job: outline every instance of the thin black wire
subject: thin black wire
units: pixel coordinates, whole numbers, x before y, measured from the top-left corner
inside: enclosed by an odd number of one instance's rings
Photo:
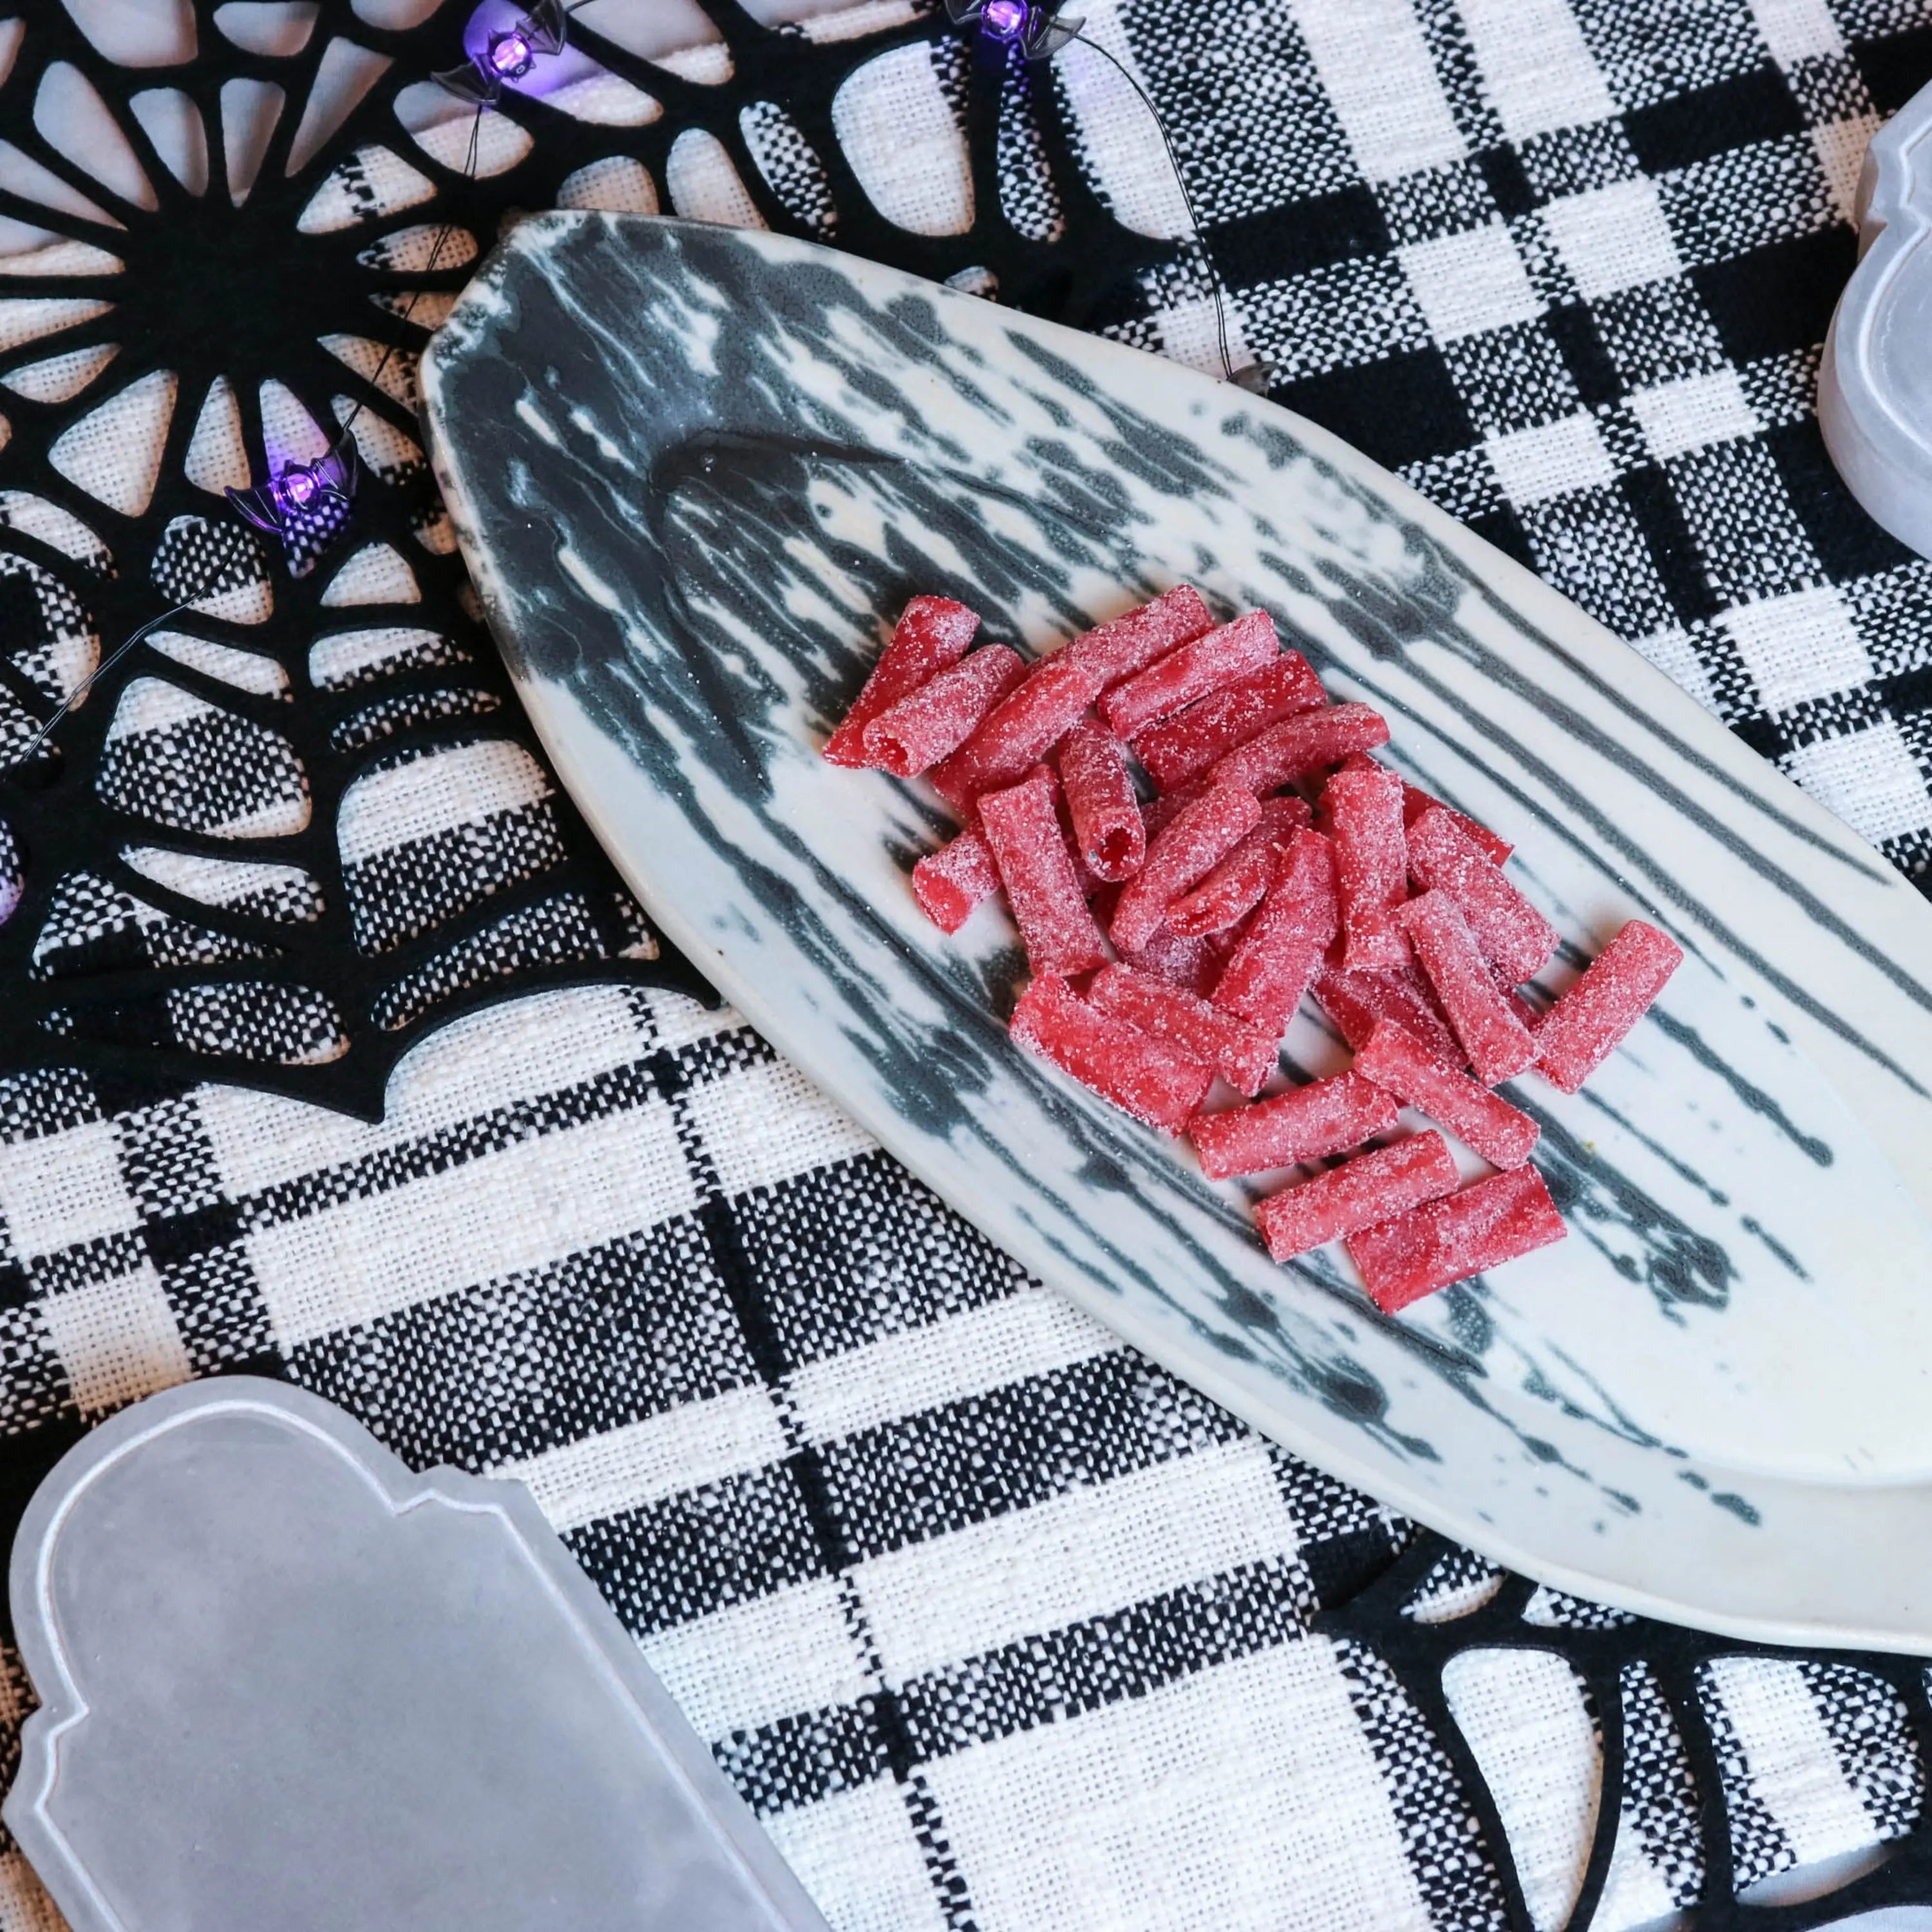
[[[1220,352],[1226,377],[1231,382],[1237,380],[1231,352],[1222,280],[1210,249],[1184,172],[1158,107],[1141,82],[1111,51],[1087,36],[1083,26],[1074,32],[1066,44],[1084,46],[1107,61],[1132,88],[1154,123],[1181,195],[1184,206],[1208,271],[1214,298]]]
[[[487,107],[479,101],[473,113],[464,163],[458,178],[463,182],[473,181],[478,156],[481,124]],[[458,224],[453,216],[443,226],[437,236],[424,268],[420,272],[426,278],[434,274],[444,248]],[[368,400],[367,396],[357,399],[344,422],[331,452],[340,449],[349,437]],[[387,345],[368,381],[371,388],[376,387],[399,346],[393,340]],[[424,291],[420,286],[412,292],[399,320],[406,329]],[[578,5],[589,4],[589,0],[576,0]]]
[[[192,599],[181,602],[141,625],[68,693],[21,751],[7,759],[8,766],[24,764],[33,758],[54,730],[83,700],[96,681],[113,668],[157,627],[192,608]]]

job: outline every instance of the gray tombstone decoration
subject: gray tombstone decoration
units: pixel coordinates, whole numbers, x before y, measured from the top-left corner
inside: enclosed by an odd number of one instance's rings
[[[45,1480],[27,1508],[13,1550],[10,1591],[19,1646],[43,1705],[24,1727],[20,1769],[3,1815],[75,1932],[826,1932],[823,1918],[522,1486],[440,1468],[417,1476],[351,1418],[320,1399],[269,1381],[237,1377],[172,1390],[124,1410],[76,1446]]]

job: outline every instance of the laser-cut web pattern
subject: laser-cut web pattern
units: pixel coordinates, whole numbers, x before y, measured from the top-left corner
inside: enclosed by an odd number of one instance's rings
[[[383,4],[220,7],[194,0],[163,65],[125,65],[88,38],[108,12],[49,7],[7,34],[10,66],[0,98],[0,206],[16,250],[0,261],[0,750],[14,753],[120,640],[178,602],[192,605],[102,674],[41,756],[0,776],[18,902],[0,933],[0,1069],[75,1064],[142,1084],[218,1076],[374,1114],[394,1062],[425,1030],[481,1001],[588,974],[699,982],[648,933],[544,764],[484,634],[412,418],[415,352],[502,225],[532,206],[685,207],[809,234],[1079,322],[1119,278],[1174,252],[1115,223],[1077,167],[1042,164],[1067,146],[1050,90],[1030,89],[1003,57],[970,55],[938,16],[884,0],[814,30],[767,28],[724,0],[708,8],[716,39],[653,62],[630,50],[638,10],[574,25],[572,47],[480,123],[424,80],[461,49],[462,10]],[[840,88],[862,67],[887,90],[938,76],[971,157],[967,176],[927,206],[874,206],[839,144]],[[346,531],[310,530],[284,564],[228,511],[218,492],[319,453],[350,418],[364,472]],[[998,176],[1024,176],[1010,218]]]

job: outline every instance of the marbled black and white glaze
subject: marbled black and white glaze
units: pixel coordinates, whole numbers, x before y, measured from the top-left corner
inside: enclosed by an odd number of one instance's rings
[[[1430,1524],[1538,1577],[1637,1609],[1745,1634],[1922,1648],[1932,1632],[1932,910],[1876,855],[1576,609],[1340,442],[1280,410],[1160,361],[813,247],[758,234],[631,218],[559,214],[522,224],[462,301],[426,360],[425,394],[437,470],[512,671],[566,783],[653,916],[753,1022],[943,1196],[1042,1277],[1285,1444]],[[1190,1158],[1010,1047],[1002,1026],[1021,962],[996,908],[949,941],[919,915],[904,873],[948,827],[920,787],[825,766],[817,747],[866,675],[891,614],[916,590],[950,592],[986,614],[986,634],[1043,650],[1180,579],[1282,619],[1335,693],[1384,710],[1404,770],[1515,838],[1524,883],[1583,956],[1638,914],[1671,929],[1690,956],[1655,1014],[1576,1100],[1525,1080],[1517,1096],[1544,1123],[1541,1165],[1574,1230],[1564,1244],[1387,1320],[1327,1252],[1282,1270],[1258,1245],[1240,1191],[1208,1185]],[[1336,1063],[1336,1044],[1304,1018],[1288,1048],[1300,1070]]]

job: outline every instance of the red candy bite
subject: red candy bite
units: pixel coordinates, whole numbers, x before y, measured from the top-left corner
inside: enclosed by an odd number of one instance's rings
[[[1378,1022],[1354,1060],[1353,1070],[1456,1133],[1480,1157],[1504,1169],[1520,1166],[1528,1159],[1540,1132],[1534,1120],[1466,1075],[1444,1066],[1436,1055],[1399,1026],[1386,1020]]]
[[[1498,867],[1504,863],[1514,849],[1511,844],[1481,824],[1436,800],[1430,795],[1405,782],[1405,824],[1412,826],[1424,812],[1433,808],[1447,812],[1466,833]]]
[[[1256,610],[1173,650],[1131,679],[1116,686],[1101,700],[1100,709],[1110,728],[1122,736],[1132,736],[1208,694],[1234,684],[1268,665],[1280,654],[1273,621],[1267,612]]]
[[[1579,980],[1560,996],[1534,1031],[1538,1070],[1562,1091],[1574,1094],[1590,1074],[1624,1038],[1656,998],[1684,957],[1681,946],[1662,931],[1640,920],[1627,923]]]
[[[993,707],[1025,673],[1025,660],[1006,645],[990,645],[974,652],[876,716],[862,734],[867,761],[903,778],[915,776],[948,755],[969,737]]]
[[[1091,674],[1061,652],[1034,663],[1017,686],[999,702],[963,746],[929,772],[930,781],[948,802],[962,813],[983,792],[1010,786],[1033,768],[1083,716],[1095,694]]]
[[[1139,870],[1145,856],[1148,836],[1121,746],[1104,730],[1090,722],[1082,722],[1070,733],[1060,753],[1058,771],[1071,818],[1076,852],[1095,877],[1109,882],[1123,881]]]
[[[1550,925],[1444,807],[1436,806],[1420,814],[1408,830],[1408,870],[1424,890],[1442,890],[1456,903],[1484,956],[1497,969],[1498,978],[1512,987],[1532,979],[1554,952],[1558,936]]]
[[[1407,848],[1402,818],[1402,782],[1394,773],[1370,764],[1336,772],[1322,794],[1323,808],[1336,853],[1345,968],[1351,972],[1388,970],[1406,964],[1409,950],[1391,915],[1407,894]]]
[[[1314,982],[1314,995],[1352,1050],[1361,1052],[1378,1023],[1386,1018],[1400,1026],[1449,1067],[1460,1069],[1467,1065],[1467,1058],[1437,1006],[1425,976],[1412,964],[1394,974],[1351,974],[1330,965]]]
[[[1210,938],[1183,939],[1163,924],[1143,948],[1121,950],[1122,960],[1138,970],[1203,998],[1214,985],[1221,970],[1221,962]]]
[[[1168,903],[1203,879],[1260,822],[1261,806],[1252,794],[1222,787],[1210,787],[1163,827],[1149,847],[1145,862],[1122,893],[1109,931],[1116,946],[1130,952],[1144,946],[1162,922]]]
[[[1229,958],[1214,988],[1213,1004],[1280,1039],[1321,968],[1324,956],[1335,937],[1338,920],[1333,848],[1327,839],[1310,830],[1298,833],[1280,864],[1275,883]]]
[[[1167,791],[1192,778],[1228,752],[1285,718],[1324,706],[1326,695],[1315,673],[1298,652],[1288,650],[1275,658],[1264,670],[1192,704],[1187,708],[1140,733],[1133,740],[1133,750],[1157,786]]]
[[[1214,628],[1214,620],[1204,600],[1193,586],[1181,584],[1150,602],[1099,626],[1070,642],[1060,653],[1088,676],[1096,694],[1141,671],[1170,651]]]
[[[1526,1166],[1487,1178],[1400,1216],[1347,1237],[1346,1246],[1372,1299],[1385,1312],[1395,1313],[1426,1294],[1561,1240],[1567,1231],[1540,1176],[1533,1167]]]
[[[1400,1112],[1394,1098],[1352,1070],[1332,1078],[1318,1080],[1252,1104],[1196,1117],[1188,1129],[1208,1177],[1216,1180],[1310,1161],[1349,1149],[1396,1125]]]
[[[914,896],[928,918],[949,934],[957,932],[977,906],[999,892],[1000,878],[990,849],[978,830],[970,830],[958,835],[940,850],[920,859],[913,868],[912,883]]]
[[[1103,937],[1087,903],[1058,818],[1054,781],[1043,771],[1018,786],[986,795],[980,802],[981,825],[1035,973],[1084,973],[1106,962]]]
[[[1010,1024],[1010,1036],[1024,1048],[1052,1061],[1076,1079],[1138,1119],[1170,1135],[1180,1132],[1212,1085],[1213,1072],[1175,1048],[1078,1000],[1060,977],[1044,974],[1032,980],[1021,998]]]
[[[1279,1064],[1276,1040],[1167,981],[1126,965],[1114,964],[1097,974],[1088,992],[1091,1005],[1176,1046],[1192,1058],[1211,1066],[1239,1091],[1252,1098]]]
[[[824,746],[821,754],[830,762],[848,767],[862,766],[868,763],[863,734],[875,718],[963,657],[980,622],[976,614],[952,599],[920,596],[908,603],[888,644],[851,709]]]
[[[1430,982],[1478,1078],[1486,1087],[1514,1077],[1538,1059],[1538,1046],[1492,977],[1466,922],[1454,902],[1442,891],[1430,891],[1402,908],[1400,916]]]
[[[1426,1132],[1366,1154],[1264,1199],[1256,1205],[1256,1218],[1272,1257],[1280,1262],[1385,1220],[1454,1190],[1460,1179],[1455,1162],[1440,1134]]]
[[[1261,823],[1199,885],[1170,903],[1166,916],[1168,926],[1180,937],[1197,937],[1230,930],[1260,902],[1271,884],[1296,832],[1309,826],[1311,815],[1304,800],[1292,797],[1278,797],[1262,800]]]
[[[1214,783],[1238,786],[1259,793],[1270,792],[1340,764],[1352,753],[1367,751],[1389,740],[1387,721],[1367,705],[1346,704],[1295,715],[1274,724],[1220,758],[1208,770]]]

